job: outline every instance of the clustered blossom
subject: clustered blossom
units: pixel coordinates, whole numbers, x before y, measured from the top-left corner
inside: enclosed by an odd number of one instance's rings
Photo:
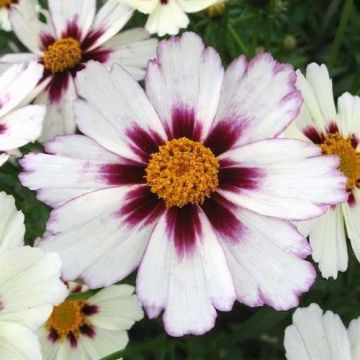
[[[360,124],[360,98],[346,93],[340,96],[336,110],[329,73],[324,65],[309,64],[305,77],[290,65],[278,62],[268,53],[260,54],[249,60],[240,55],[224,70],[219,54],[191,32],[159,42],[148,33],[176,34],[190,22],[186,14],[220,3],[216,0],[106,0],[97,11],[96,0],[49,0],[49,11],[43,12],[40,20],[33,0],[0,0],[0,22],[6,12],[15,34],[31,53],[6,54],[0,58],[0,166],[21,147],[37,140],[44,143],[44,150],[27,154],[20,161],[22,171],[19,177],[22,184],[37,193],[37,198],[52,208],[44,236],[32,248],[24,244],[24,215],[16,209],[13,196],[0,192],[0,358],[19,360],[99,359],[125,347],[128,342],[127,330],[143,317],[142,305],[150,319],[162,315],[165,329],[170,336],[201,335],[214,327],[218,311],[231,311],[236,300],[252,308],[267,305],[277,310],[288,310],[299,305],[299,296],[309,290],[315,281],[316,271],[307,257],[312,254],[324,277],[336,277],[338,272],[347,270],[346,231],[356,256],[360,262]],[[354,320],[346,330],[339,317],[312,304],[309,308],[296,310],[292,325],[287,328],[284,343],[288,360],[359,360],[360,319]],[[149,15],[146,30],[139,28],[119,32],[131,18],[135,8]],[[136,286],[117,284],[136,270]]]

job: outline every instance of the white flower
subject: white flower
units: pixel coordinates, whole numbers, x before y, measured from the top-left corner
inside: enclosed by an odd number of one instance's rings
[[[286,351],[286,358],[289,360],[360,360],[360,318],[351,322],[348,329],[346,329],[339,316],[328,310],[324,315],[321,308],[316,304],[311,304],[308,308],[298,308],[293,315],[293,324],[286,329],[284,343]]]
[[[13,150],[37,139],[41,133],[43,120],[45,115],[45,106],[33,105],[23,106],[28,100],[42,76],[43,66],[31,61],[28,65],[24,64],[13,65],[4,73],[0,77],[0,166],[6,161]]]
[[[60,278],[60,258],[55,254],[44,253],[42,250],[23,246],[23,237],[25,230],[23,214],[15,209],[14,199],[10,196],[0,192],[0,355],[1,359],[22,360],[38,360],[42,358],[38,339],[35,333],[45,322],[51,314],[53,307],[63,301],[67,294],[67,290]]]
[[[44,359],[49,360],[84,360],[88,359],[97,360],[112,353],[124,349],[128,342],[127,330],[137,321],[143,318],[143,312],[139,303],[135,295],[133,287],[126,285],[115,285],[104,289],[87,299],[75,300],[67,300],[55,308],[52,314],[40,332],[40,339],[42,346]]]
[[[34,59],[44,64],[44,70],[42,82],[38,87],[38,93],[34,102],[47,105],[47,113],[41,140],[49,139],[58,134],[75,133],[75,122],[72,104],[77,95],[74,80],[78,71],[85,68],[89,60],[96,60],[109,66],[115,62],[123,66],[137,80],[142,79],[148,59],[154,56],[157,41],[149,38],[149,34],[143,29],[139,28],[128,30],[116,35],[125,25],[134,11],[127,5],[116,0],[109,0],[96,12],[96,0],[79,0],[75,2],[63,0],[49,0],[49,14],[47,24],[41,23],[38,19],[34,5],[31,0],[19,0],[17,5],[10,10],[10,18],[14,32],[31,53],[5,55],[0,60],[3,65],[8,63],[29,61]],[[102,87],[96,80],[92,87]]]
[[[360,98],[346,93],[339,97],[337,111],[334,103],[332,83],[325,65],[318,65],[314,63],[307,66],[306,78],[298,71],[297,86],[302,93],[304,100],[304,104],[300,116],[286,133],[318,145],[325,154],[337,155],[341,158],[340,169],[347,178],[348,201],[333,207],[323,216],[310,222],[298,224],[304,235],[309,235],[310,243],[313,250],[313,258],[318,264],[324,278],[337,278],[338,271],[346,271],[348,264],[348,255],[346,241],[346,230],[350,239],[353,250],[359,262],[360,260],[360,146]]]
[[[149,15],[145,28],[151,33],[156,33],[160,36],[163,36],[167,34],[176,35],[180,29],[188,27],[189,19],[186,13],[192,13],[200,11],[218,2],[220,0],[125,0],[129,5],[141,12]]]
[[[321,215],[328,209],[328,204],[335,204],[346,199],[345,179],[337,170],[339,158],[321,156],[321,151],[317,146],[297,140],[275,138],[298,114],[303,100],[295,87],[296,76],[291,66],[278,63],[268,54],[261,54],[249,62],[243,56],[236,59],[224,72],[219,55],[211,48],[206,48],[199,37],[193,33],[185,33],[182,37],[160,42],[157,58],[149,63],[145,81],[146,93],[120,66],[114,66],[110,72],[101,64],[93,62],[77,76],[77,88],[82,99],[75,103],[77,123],[83,135],[60,136],[46,144],[46,154],[30,154],[20,162],[26,171],[20,175],[23,184],[38,192],[39,199],[54,207],[42,247],[59,253],[64,262],[64,278],[68,280],[81,278],[92,288],[108,286],[124,278],[138,267],[137,293],[151,318],[158,316],[164,310],[165,329],[173,336],[204,333],[214,326],[217,310],[230,311],[236,299],[250,306],[268,305],[280,310],[297,306],[299,295],[308,290],[316,276],[311,264],[304,260],[310,252],[310,246],[289,221],[306,219]],[[90,85],[96,81],[103,85],[98,88]]]

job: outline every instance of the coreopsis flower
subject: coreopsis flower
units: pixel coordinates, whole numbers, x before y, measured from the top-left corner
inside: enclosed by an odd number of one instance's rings
[[[172,35],[177,35],[180,29],[185,28],[189,25],[189,19],[186,13],[192,13],[200,11],[218,2],[220,0],[125,0],[130,6],[145,14],[149,14],[149,16],[145,26],[146,30],[153,34],[158,34],[159,36],[163,36],[167,34]]]
[[[360,318],[351,322],[347,331],[339,316],[330,311],[323,312],[321,308],[316,304],[311,304],[308,308],[298,308],[293,315],[293,324],[286,329],[284,343],[286,351],[286,358],[289,360],[360,360]]]
[[[230,311],[236,299],[250,306],[269,305],[276,309],[287,309],[297,305],[299,295],[308,290],[315,278],[315,272],[311,264],[303,259],[311,252],[308,243],[295,229],[290,220],[311,218],[323,214],[331,204],[346,200],[345,179],[337,170],[339,164],[338,157],[322,156],[320,147],[297,140],[275,138],[298,114],[303,100],[295,86],[296,76],[291,66],[278,63],[268,54],[262,54],[249,61],[243,56],[235,60],[224,73],[219,56],[214,49],[205,47],[200,38],[191,32],[159,44],[157,58],[149,63],[145,79],[146,93],[120,66],[114,66],[110,72],[100,63],[93,62],[77,76],[77,88],[82,99],[75,103],[77,123],[83,135],[61,136],[46,143],[46,154],[30,154],[21,161],[25,171],[20,176],[23,184],[38,192],[39,199],[54,207],[42,247],[59,253],[64,262],[63,276],[67,280],[81,278],[92,288],[107,286],[121,280],[139,266],[137,278],[137,293],[151,319],[165,310],[164,321],[167,332],[175,336],[204,333],[214,326],[217,310]],[[90,86],[96,80],[102,87]]]
[[[23,214],[16,210],[14,199],[4,193],[0,193],[0,355],[1,359],[18,359],[37,360],[42,359],[40,345],[36,332],[45,322],[51,314],[53,307],[63,301],[67,294],[67,288],[60,279],[60,258],[55,254],[49,254],[39,249],[22,246],[25,229]]]
[[[7,160],[12,150],[13,150],[37,139],[41,133],[43,120],[45,115],[45,107],[38,105],[31,105],[23,106],[28,102],[27,99],[34,90],[38,82],[42,78],[43,66],[34,62],[27,64],[18,64],[12,66],[0,76],[0,166]]]
[[[44,359],[49,360],[76,359],[87,359],[98,360],[116,351],[122,350],[128,343],[127,330],[131,328],[136,321],[142,319],[143,313],[140,305],[135,295],[133,287],[126,285],[115,285],[100,291],[87,299],[69,299],[54,308],[52,314],[40,332],[40,341],[42,346]]]
[[[345,227],[350,239],[353,251],[360,262],[360,192],[359,188],[360,182],[360,148],[358,144],[360,139],[360,98],[346,93],[339,97],[337,111],[334,103],[332,83],[325,65],[313,64],[308,65],[305,78],[299,70],[298,74],[297,87],[301,92],[304,99],[304,105],[300,116],[288,131],[288,134],[316,144],[324,154],[336,155],[341,158],[340,169],[347,179],[346,189],[349,195],[347,201],[331,208],[321,218],[299,225],[299,228],[304,235],[308,235],[313,252],[312,256],[319,265],[322,275],[326,278],[332,277],[336,278],[339,271],[346,271],[348,264],[348,256]]]
[[[43,80],[39,86],[36,103],[47,105],[47,114],[41,140],[50,139],[56,134],[75,133],[75,124],[72,104],[77,95],[74,82],[77,72],[85,67],[89,60],[94,60],[110,65],[115,62],[120,64],[138,80],[143,78],[145,67],[149,58],[153,56],[156,48],[156,40],[149,38],[149,34],[141,28],[132,29],[116,35],[124,26],[131,17],[133,10],[127,5],[117,0],[108,0],[96,13],[96,0],[78,0],[74,3],[64,0],[49,0],[49,21],[45,24],[39,21],[36,13],[34,3],[30,0],[19,0],[17,5],[10,10],[10,18],[14,32],[31,53],[6,55],[1,58],[1,63],[21,62],[36,59],[44,65]],[[92,86],[100,86],[97,81]]]

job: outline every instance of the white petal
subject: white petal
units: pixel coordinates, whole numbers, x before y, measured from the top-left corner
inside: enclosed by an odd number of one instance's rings
[[[250,169],[248,177],[252,184],[248,188],[235,185],[228,187],[224,184],[223,189],[219,188],[219,192],[240,206],[262,214],[292,220],[305,220],[321,215],[327,210],[327,205],[336,204],[347,200],[348,195],[345,191],[346,178],[338,172],[339,158],[330,156],[321,156],[321,149],[317,146],[302,141],[286,139],[274,139],[261,141],[239,147],[229,151],[220,156],[220,161],[231,162],[227,169]]]
[[[360,136],[360,124],[359,120],[360,116],[360,96],[354,96],[348,93],[345,93],[338,98],[338,114],[339,120],[338,124],[342,135],[346,137],[350,135],[355,134],[356,136]]]
[[[188,13],[192,13],[197,12],[203,10],[212,5],[218,2],[220,0],[177,0],[177,1],[184,11]]]
[[[36,140],[40,135],[42,130],[42,126],[45,115],[46,108],[44,106],[31,105],[12,111],[0,119],[0,126],[4,126],[4,130],[0,134],[0,150],[5,151],[20,147]]]
[[[23,246],[24,244],[25,225],[24,224],[24,216],[22,212],[17,210],[15,205],[15,201],[13,197],[2,192],[0,194],[0,250],[2,251],[7,249],[11,249],[17,247]]]
[[[1,7],[0,10],[0,28],[3,30],[8,32],[11,31],[11,24],[9,20],[9,12],[7,8],[5,7]]]
[[[296,75],[291,65],[276,62],[269,53],[256,55],[249,63],[243,55],[231,63],[226,71],[222,89],[220,102],[214,126],[220,126],[223,122],[232,125],[238,132],[233,146],[274,137],[281,133],[299,113],[302,102],[301,97],[295,86]]]
[[[159,2],[159,0],[146,0],[148,1],[140,0],[126,0],[126,4],[127,3],[132,7],[137,10],[146,14],[152,13]]]
[[[78,0],[75,2],[71,0],[49,0],[49,9],[51,16],[56,32],[58,38],[61,38],[62,34],[67,30],[68,25],[74,22],[79,28],[81,32],[81,40],[87,35],[90,28],[94,20],[96,8],[96,0]]]
[[[91,29],[92,32],[95,33],[101,32],[101,34],[93,45],[87,50],[91,50],[102,44],[108,40],[120,31],[130,19],[133,13],[133,9],[127,5],[125,1],[113,0],[107,0],[103,6],[99,10],[95,18],[94,23]]]
[[[47,320],[51,313],[53,306],[58,304],[64,300],[68,293],[67,289],[60,279],[60,268],[61,264],[58,255],[46,253],[38,249],[27,247],[22,247],[0,253],[0,299],[3,308],[0,312],[0,321],[14,321],[35,330]]]
[[[351,356],[352,360],[359,360],[360,358],[360,340],[359,342],[360,336],[360,318],[357,319],[352,321],[351,320],[348,330],[348,334],[350,342],[351,348]]]
[[[313,121],[321,131],[325,130],[326,126],[329,122],[336,122],[337,117],[333,95],[332,80],[330,79],[328,71],[325,65],[319,65],[315,63],[312,63],[307,66],[306,73],[306,79],[299,70],[297,73],[297,87],[301,92],[304,99],[304,105],[303,105]]]
[[[104,66],[96,62],[92,62],[87,65],[85,70],[80,72],[76,79],[77,87],[79,94],[86,101],[79,101],[75,103],[75,108],[77,124],[82,132],[95,140],[107,149],[125,157],[130,159],[141,160],[141,158],[133,151],[131,147],[138,147],[129,135],[129,131],[141,129],[149,134],[157,133],[162,139],[166,139],[166,135],[161,123],[155,111],[138,83],[126,72],[119,66],[115,65],[109,73]],[[99,85],[94,87],[94,83]]]
[[[149,39],[150,34],[140,27],[135,29],[127,30],[114,37],[103,45],[106,48],[112,49],[108,63],[117,63],[130,73],[135,80],[143,80],[145,75],[145,70],[147,66],[148,60],[154,58],[157,45],[157,39]]]
[[[348,264],[348,257],[345,232],[344,220],[341,208],[341,206],[337,206],[334,208],[330,208],[328,212],[321,217],[312,230],[309,237],[311,246],[313,250],[313,258],[318,264],[323,277],[327,278],[332,277],[336,280],[338,271],[346,271]]]
[[[349,339],[348,339],[346,330],[339,316],[329,311],[323,315],[321,310],[318,305],[313,304],[306,308],[301,308],[297,309],[293,316],[293,324],[286,329],[284,343],[286,350],[286,356],[288,360],[351,360]]]
[[[206,137],[215,117],[219,101],[224,72],[219,56],[214,49],[205,47],[201,39],[193,33],[185,33],[180,39],[176,38],[159,42],[157,60],[149,62],[146,78],[146,92],[165,126],[171,129],[174,137],[190,136],[187,134],[177,133],[175,128],[190,127],[192,121],[193,135],[200,126],[202,138]],[[188,121],[183,125],[180,121]]]
[[[42,358],[39,341],[36,335],[27,328],[23,326],[13,323],[5,321],[5,322],[0,321],[0,350],[1,358],[5,360],[38,360]]]
[[[194,239],[195,248],[191,253],[181,256],[175,244],[179,229],[175,230],[175,235],[168,231],[169,221],[165,215],[159,220],[153,232],[143,260],[139,269],[137,280],[137,293],[147,311],[149,317],[155,317],[165,308],[164,321],[166,331],[173,336],[181,336],[189,333],[198,335],[207,332],[214,326],[216,315],[216,309],[230,312],[235,298],[235,292],[226,260],[220,245],[204,214],[200,212],[199,217],[201,229]]]

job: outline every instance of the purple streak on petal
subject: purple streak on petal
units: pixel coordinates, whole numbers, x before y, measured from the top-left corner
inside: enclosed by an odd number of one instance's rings
[[[191,140],[195,141],[199,141],[201,134],[202,129],[201,125],[195,117],[195,110],[184,105],[177,105],[172,110],[171,128],[166,129],[169,139],[180,138],[185,137]]]
[[[112,51],[113,50],[100,47],[99,47],[95,49],[90,51],[91,52],[85,52],[83,53],[82,62],[85,63],[91,60],[97,61],[101,63],[106,63],[109,59]]]
[[[322,133],[321,133],[313,126],[308,126],[304,129],[303,130],[303,134],[310,140],[315,144],[320,144],[324,141],[324,137]]]
[[[94,338],[96,334],[93,326],[85,324],[81,326],[80,329],[81,334],[82,334],[88,337],[93,339]]]
[[[0,311],[3,311],[5,309],[5,305],[4,301],[1,300],[0,303]]]
[[[93,31],[95,30],[90,31],[82,42],[81,46],[83,51],[83,52],[87,52],[98,40],[104,33],[106,31],[103,29],[96,29],[98,30]]]
[[[155,223],[160,216],[165,210],[165,206],[163,200],[158,199],[156,195],[150,192],[149,188],[146,186],[141,186],[136,189],[129,192],[126,197],[119,213],[121,217],[124,217],[125,222],[132,226],[142,223],[146,226],[150,224]]]
[[[70,346],[73,348],[77,348],[78,342],[77,338],[75,336],[72,332],[69,332],[67,336],[67,338],[69,341],[70,342]]]
[[[168,4],[168,0],[160,0],[160,2],[163,6],[164,5]]]
[[[234,244],[240,241],[244,228],[241,222],[237,218],[234,214],[234,211],[236,211],[236,206],[216,192],[210,199],[206,199],[202,207],[210,222],[215,230],[227,241]]]
[[[99,307],[96,305],[89,304],[85,304],[82,308],[81,311],[84,315],[89,316],[91,316],[95,314],[99,313]]]
[[[356,200],[356,199],[353,192],[351,192],[353,191],[349,192],[349,196],[347,202],[350,207],[355,207],[357,205]]]
[[[178,256],[182,258],[187,255],[191,255],[195,251],[197,237],[201,237],[202,233],[201,225],[197,206],[187,205],[181,208],[174,206],[167,211],[167,230],[170,239],[173,239]]]
[[[220,160],[219,179],[219,188],[224,190],[233,191],[237,192],[242,189],[255,189],[258,185],[264,175],[261,169],[255,168],[241,167],[228,160]]]
[[[47,336],[48,340],[52,342],[53,343],[55,343],[60,337],[56,330],[52,328],[49,331]]]
[[[82,32],[78,24],[77,16],[73,19],[74,20],[68,21],[66,28],[61,35],[61,38],[65,38],[70,37],[79,41],[80,41],[82,36]]]
[[[5,133],[7,129],[6,125],[4,124],[0,124],[0,135]]]
[[[118,185],[131,184],[141,184],[145,183],[145,168],[144,164],[138,163],[130,160],[124,164],[108,164],[101,167],[100,171],[101,175],[108,184],[114,186]]]
[[[43,31],[40,35],[40,38],[42,46],[42,50],[45,50],[57,40],[51,34],[44,32]]]
[[[135,125],[126,130],[126,134],[129,138],[133,144],[129,146],[145,163],[148,163],[149,157],[152,153],[158,152],[159,146],[163,144],[164,140],[155,131],[149,130],[151,131],[146,131],[138,126],[139,125]]]
[[[359,139],[358,139],[357,135],[353,134],[351,136],[351,144],[354,149],[356,149],[359,143]]]
[[[48,89],[50,103],[55,104],[59,103],[66,92],[68,88],[71,75],[70,73],[66,72],[61,72],[63,73],[58,73],[52,74],[52,78],[48,86],[47,91]]]
[[[328,133],[333,134],[339,133],[339,130],[337,124],[334,122],[330,122],[332,123],[328,124],[327,129]]]
[[[243,124],[241,121],[223,120],[217,124],[213,127],[208,136],[204,142],[204,145],[210,148],[215,155],[218,156],[223,153],[231,149],[241,135]]]

